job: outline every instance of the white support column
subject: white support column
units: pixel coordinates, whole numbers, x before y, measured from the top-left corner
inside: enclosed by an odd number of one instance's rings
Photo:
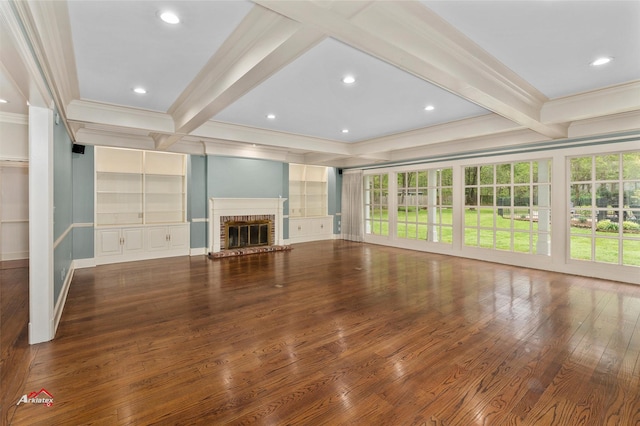
[[[29,343],[33,344],[51,340],[54,336],[54,321],[53,237],[53,111],[46,108],[30,106],[29,111],[29,247]]]
[[[437,242],[439,237],[437,233],[437,227],[435,226],[437,197],[437,191],[436,187],[438,186],[437,177],[437,169],[430,169],[428,172],[428,185],[433,188],[428,189],[427,211],[428,213],[427,237],[427,241]]]
[[[536,253],[542,255],[550,255],[550,237],[549,233],[550,217],[550,187],[548,184],[550,183],[549,174],[549,160],[540,160],[538,163],[538,183],[540,184],[538,187],[538,229]]]

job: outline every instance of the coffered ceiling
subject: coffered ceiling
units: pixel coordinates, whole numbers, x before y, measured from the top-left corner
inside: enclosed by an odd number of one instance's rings
[[[75,142],[206,154],[235,155],[347,167],[428,157],[432,155],[640,130],[640,1],[241,1],[6,1],[1,5],[0,52],[0,97],[11,102],[0,105],[0,112],[26,114],[25,101],[34,99],[34,91],[56,104]],[[164,11],[173,11],[181,21],[175,25],[163,22],[159,16]],[[45,77],[49,91],[24,76]],[[600,57],[613,59],[607,65],[593,66],[591,62]],[[347,75],[356,79],[351,83],[342,82]]]

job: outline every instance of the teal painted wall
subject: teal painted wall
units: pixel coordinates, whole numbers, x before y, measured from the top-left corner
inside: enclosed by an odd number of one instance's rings
[[[283,163],[269,160],[251,159],[228,157],[208,156],[207,183],[208,197],[239,198],[277,198],[285,193],[283,182],[284,169]]]
[[[289,198],[289,164],[276,161],[228,157],[189,155],[188,159],[187,178],[187,217],[190,222],[190,232],[191,248],[208,248],[208,232],[206,219],[208,214],[208,197],[246,198]],[[62,215],[56,222],[56,237],[65,231],[71,223],[75,223],[70,241],[60,245],[55,251],[57,284],[60,290],[63,283],[60,272],[64,268],[69,271],[68,253],[70,249],[73,259],[93,258],[94,254],[94,226],[84,226],[94,222],[94,147],[86,146],[84,155],[71,153],[71,143],[66,132],[56,136],[55,183],[59,183],[54,194],[56,205],[62,202],[67,206],[62,209],[56,209],[56,215]],[[328,209],[331,216],[341,211],[340,204],[342,177],[335,168],[329,168],[329,192]],[[283,238],[289,239],[288,218],[285,217],[283,225]],[[334,233],[339,233],[338,222],[341,218],[334,215]],[[284,204],[284,215],[288,215],[289,208],[287,200]],[[56,142],[59,137],[63,142]]]
[[[54,307],[58,300],[67,274],[70,268],[73,257],[73,233],[69,231],[63,239],[59,240],[73,224],[73,191],[71,190],[73,182],[72,169],[72,143],[65,126],[61,123],[53,126],[53,152],[54,222],[53,226],[54,234],[54,242],[59,241],[54,250]]]
[[[207,197],[236,198],[269,198],[288,197],[288,163],[267,160],[230,157],[207,156]],[[288,219],[284,218],[283,223],[283,238],[288,238]],[[285,201],[284,214],[288,215],[288,206]]]
[[[207,193],[207,156],[200,156],[192,155],[188,157],[187,180],[187,184],[188,192],[187,197],[188,207],[187,216],[190,223],[190,240],[191,248],[207,248],[208,223],[204,221],[207,217],[208,202]]]
[[[85,146],[84,154],[72,154],[73,198],[73,222],[75,225],[73,231],[73,259],[94,258],[94,190],[95,186],[94,177],[94,146]],[[84,226],[90,224],[92,226]]]

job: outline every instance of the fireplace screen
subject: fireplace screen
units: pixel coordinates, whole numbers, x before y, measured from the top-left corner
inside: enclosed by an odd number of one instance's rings
[[[226,249],[233,249],[238,248],[271,245],[271,227],[272,225],[270,220],[258,220],[249,222],[241,221],[229,222],[225,223]]]

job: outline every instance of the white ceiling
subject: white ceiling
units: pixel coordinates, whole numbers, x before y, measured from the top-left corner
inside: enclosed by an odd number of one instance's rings
[[[81,143],[259,157],[346,167],[425,156],[461,140],[494,142],[500,134],[510,144],[565,138],[584,134],[588,120],[601,119],[597,132],[640,129],[640,1],[314,1],[96,1],[74,0],[63,2],[19,2],[1,7],[0,34],[0,98],[10,99],[10,104],[0,104],[0,112],[26,113],[24,105],[34,87],[21,76],[30,68],[18,27],[24,27],[40,67],[74,139]],[[178,25],[167,25],[157,17],[162,10],[173,10],[182,19]],[[599,69],[588,64],[601,55],[615,59]],[[341,80],[348,73],[357,81],[347,86]],[[148,93],[140,96],[132,91],[137,85],[146,88]],[[617,118],[615,126],[604,123],[602,117]],[[22,52],[22,65],[15,60],[15,51]]]
[[[564,1],[542,0],[538,1],[426,1],[422,2],[491,54],[550,98],[555,98],[575,94],[640,78],[640,1]],[[610,56],[616,59],[610,66],[599,68],[588,66],[592,60],[602,56]]]

